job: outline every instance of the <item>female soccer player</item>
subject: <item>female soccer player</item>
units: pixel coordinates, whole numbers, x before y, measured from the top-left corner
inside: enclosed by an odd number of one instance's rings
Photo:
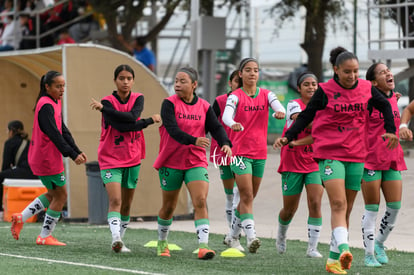
[[[389,103],[369,81],[359,79],[359,63],[357,57],[340,46],[331,51],[330,60],[334,70],[334,77],[325,83],[321,83],[305,110],[301,112],[293,126],[288,130],[280,141],[280,145],[286,145],[296,137],[313,120],[312,131],[314,157],[319,163],[319,170],[329,199],[331,210],[331,217],[332,237],[329,256],[326,266],[326,271],[337,274],[346,274],[345,269],[350,269],[353,257],[348,246],[348,237],[349,217],[356,196],[361,187],[364,163],[367,154],[366,141],[366,134],[368,105],[371,105],[383,113],[385,132],[382,137],[387,140],[387,147],[393,149],[398,145],[398,141],[391,107]]]
[[[385,133],[384,128],[384,120],[379,111],[373,108],[369,117],[367,129],[368,133],[368,155],[365,162],[364,171],[361,187],[365,205],[365,211],[362,220],[362,226],[363,238],[365,249],[365,266],[378,267],[389,262],[384,248],[384,243],[394,227],[399,210],[401,206],[402,188],[402,182],[401,171],[407,169],[404,158],[404,153],[400,144],[393,150],[387,149],[387,142],[380,137]],[[400,117],[396,95],[394,91],[395,86],[394,81],[393,74],[385,64],[381,63],[373,63],[366,72],[366,79],[371,81],[372,85],[380,91],[382,96],[390,102],[393,111],[395,124],[397,127],[397,138],[399,133],[398,128],[400,125]],[[380,190],[382,190],[386,203],[386,210],[382,218],[378,232],[375,237],[375,227],[380,201]]]
[[[222,180],[226,196],[225,205],[225,211],[227,222],[230,230],[231,227],[232,217],[234,215],[234,211],[237,206],[239,199],[238,190],[235,184],[234,176],[231,170],[230,165],[231,159],[227,158],[221,151],[217,142],[214,138],[211,140],[210,153],[210,160],[214,165],[219,167],[220,171],[220,176]],[[216,98],[213,104],[213,109],[219,121],[223,126],[228,136],[230,133],[231,129],[224,124],[222,120],[222,116],[228,96],[232,93],[231,92],[237,89],[239,85],[239,79],[238,70],[234,70],[230,75],[229,79],[228,84],[231,90],[229,93],[216,97]],[[230,245],[231,237],[228,233],[224,238],[223,243],[229,246]]]
[[[194,209],[195,224],[199,245],[198,259],[212,259],[216,253],[208,247],[209,231],[209,222],[206,202],[209,185],[207,166],[206,148],[210,145],[209,139],[205,137],[206,132],[210,132],[219,145],[221,149],[226,155],[231,156],[231,144],[222,125],[220,124],[209,103],[194,94],[198,84],[198,74],[194,69],[185,67],[180,69],[176,75],[174,87],[175,94],[165,99],[162,104],[161,113],[163,124],[160,128],[160,152],[153,166],[159,171],[160,184],[162,191],[162,205],[158,217],[158,237],[157,256],[170,257],[167,239],[173,215],[183,181],[184,181],[190,194]]]
[[[141,114],[144,106],[144,96],[140,93],[131,92],[135,77],[133,69],[128,65],[123,64],[118,66],[114,72],[114,82],[117,88],[111,95],[105,97],[99,102],[93,99],[90,106],[94,109],[102,112],[102,124],[100,141],[98,149],[98,159],[101,172],[101,176],[108,194],[109,203],[108,216],[108,222],[112,236],[112,248],[114,252],[131,252],[124,244],[122,240],[130,220],[130,210],[139,175],[141,160],[145,158],[145,144],[144,135],[142,129],[155,122],[160,122],[160,116],[156,113],[150,118],[144,119],[140,119]]]
[[[401,138],[406,140],[411,141],[413,140],[413,135],[412,131],[408,128],[408,124],[414,114],[414,100],[410,102],[410,104],[405,108],[404,109],[401,118],[401,123],[399,127],[399,133]]]
[[[43,184],[47,188],[47,192],[41,195],[33,201],[20,213],[13,214],[12,219],[11,232],[15,240],[19,240],[19,235],[24,223],[27,219],[47,208],[46,214],[40,235],[36,238],[36,244],[41,245],[65,246],[66,244],[57,240],[52,234],[61,214],[64,205],[67,199],[66,181],[62,156],[69,157],[78,165],[85,163],[88,160],[86,154],[81,152],[76,145],[69,130],[64,123],[61,110],[61,99],[64,92],[65,84],[65,80],[61,73],[54,71],[49,71],[41,77],[40,86],[40,91],[36,102],[32,138],[29,148],[28,159],[30,167],[35,175],[38,175]]]
[[[317,258],[323,257],[317,249],[318,243],[322,226],[321,202],[323,193],[323,189],[317,162],[313,158],[312,144],[306,145],[294,146],[296,141],[292,141],[289,146],[282,147],[280,155],[280,165],[278,171],[282,176],[283,207],[279,213],[279,219],[278,233],[276,241],[276,246],[279,253],[285,253],[286,249],[286,234],[290,223],[298,207],[303,186],[306,188],[309,213],[308,222],[308,233],[309,239],[308,243],[307,256]],[[301,111],[305,109],[308,103],[318,87],[317,77],[312,72],[304,72],[298,77],[297,84],[297,89],[300,94],[300,98],[290,101],[287,106],[287,117],[285,126],[282,135],[294,124]],[[304,138],[310,136],[311,132],[311,124],[298,135],[298,139]],[[278,141],[277,139],[273,148],[277,147]]]
[[[285,110],[277,98],[275,94],[268,90],[258,87],[257,83],[259,79],[259,65],[257,60],[253,58],[244,58],[239,65],[239,89],[236,90],[228,97],[222,119],[225,124],[233,130],[230,133],[230,139],[233,144],[233,153],[238,160],[231,164],[231,169],[235,176],[236,182],[240,196],[240,201],[238,206],[232,223],[231,236],[231,247],[244,250],[239,241],[239,237],[242,227],[247,237],[247,245],[249,252],[255,253],[262,243],[256,236],[253,213],[253,201],[258,191],[263,176],[265,164],[267,157],[267,139],[268,119],[269,105],[275,112],[274,116],[278,119],[283,119],[285,115]]]

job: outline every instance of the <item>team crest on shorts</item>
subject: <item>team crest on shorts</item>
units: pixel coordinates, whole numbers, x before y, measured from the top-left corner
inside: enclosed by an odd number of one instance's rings
[[[367,170],[367,174],[370,176],[374,176],[376,174],[375,170]]]
[[[325,167],[324,174],[328,176],[333,174],[333,172],[332,168],[328,165],[326,166]]]
[[[60,181],[62,182],[65,181],[65,175],[62,174],[60,177]]]
[[[165,178],[162,178],[162,185],[165,186],[167,185],[167,182]]]
[[[239,165],[239,169],[241,170],[245,170],[247,168],[245,164],[243,163],[245,162],[241,162]]]
[[[284,182],[284,186],[283,187],[284,191],[287,191],[288,190],[287,183],[288,182]]]
[[[112,178],[112,174],[110,170],[107,170],[105,173],[105,178],[108,179]]]

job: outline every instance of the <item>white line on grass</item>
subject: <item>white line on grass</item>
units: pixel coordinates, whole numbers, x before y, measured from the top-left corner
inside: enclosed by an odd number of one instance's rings
[[[107,270],[124,272],[136,274],[158,275],[165,275],[161,273],[154,273],[137,270],[132,270],[128,269],[111,267],[107,266],[88,264],[71,262],[65,261],[48,259],[35,257],[30,257],[10,254],[0,253],[1,256],[4,256],[18,258],[28,259],[40,261],[58,263],[71,265],[88,267]]]

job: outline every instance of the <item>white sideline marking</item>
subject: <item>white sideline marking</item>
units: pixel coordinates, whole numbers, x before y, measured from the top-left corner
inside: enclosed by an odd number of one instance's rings
[[[163,275],[165,274],[157,273],[152,273],[143,271],[126,269],[122,268],[118,268],[106,266],[89,264],[71,262],[65,261],[48,259],[35,257],[29,257],[25,256],[0,253],[1,256],[4,256],[18,258],[28,259],[41,261],[48,262],[58,263],[71,265],[88,267],[107,270],[117,271],[130,273],[137,274],[158,275]]]

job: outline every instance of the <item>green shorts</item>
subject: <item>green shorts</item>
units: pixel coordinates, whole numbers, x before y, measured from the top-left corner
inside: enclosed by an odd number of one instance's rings
[[[123,187],[129,189],[135,189],[137,185],[139,173],[141,165],[139,164],[140,165],[130,167],[120,168],[105,169],[100,171],[101,177],[103,181],[104,185],[108,183],[115,182],[121,183],[121,187]]]
[[[333,179],[343,179],[345,182],[345,188],[356,191],[360,191],[361,187],[361,182],[363,174],[364,167],[364,163],[349,162],[325,159],[327,160],[319,160],[319,169],[322,181],[324,182]]]
[[[230,166],[233,173],[238,175],[251,174],[256,177],[258,177],[262,178],[263,176],[265,167],[266,159],[252,159],[244,157],[240,157],[242,158],[237,158],[237,161],[232,162]]]
[[[301,193],[304,185],[313,184],[323,185],[322,184],[322,183],[319,171],[314,171],[316,172],[306,173],[286,172],[282,172],[282,192],[284,196],[296,195]]]
[[[220,177],[222,180],[233,179],[234,179],[234,175],[232,171],[230,166],[228,165],[226,166],[219,166],[220,173]]]
[[[62,187],[63,186],[66,184],[66,180],[65,173],[63,172],[60,173],[55,175],[45,176],[39,176],[39,178],[44,186],[48,189],[55,190],[57,185],[58,186]]]
[[[364,181],[368,182],[377,180],[388,181],[393,181],[402,180],[401,172],[392,169],[386,170],[372,170],[364,169],[363,178]]]
[[[159,177],[161,188],[166,191],[172,191],[180,189],[182,185],[183,181],[187,184],[193,181],[202,181],[209,182],[207,169],[203,167],[196,167],[185,170],[173,169],[174,168],[161,167],[159,170]]]

